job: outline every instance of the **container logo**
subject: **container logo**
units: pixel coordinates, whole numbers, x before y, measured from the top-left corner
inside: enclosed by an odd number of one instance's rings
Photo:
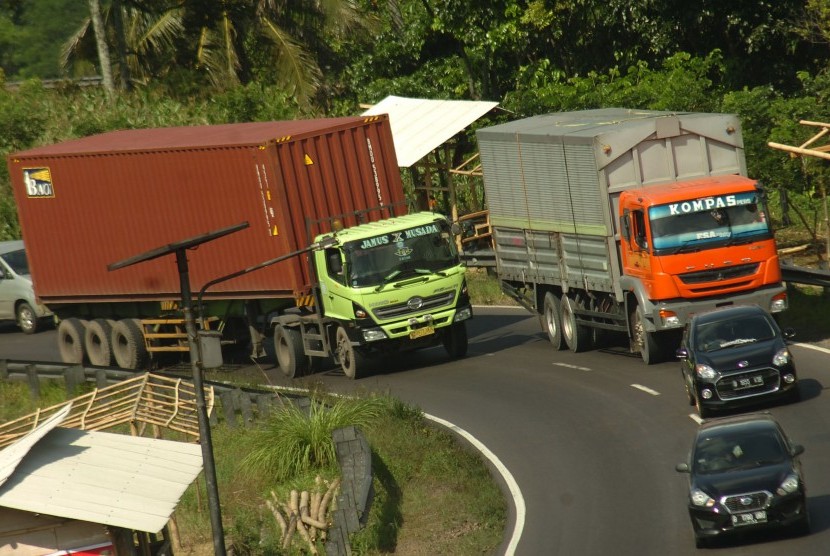
[[[47,167],[41,167],[37,168],[23,168],[23,177],[27,196],[31,198],[51,198],[55,196],[50,169]]]

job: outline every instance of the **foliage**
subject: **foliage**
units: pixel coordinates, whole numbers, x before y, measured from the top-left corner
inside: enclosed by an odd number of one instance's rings
[[[332,436],[334,430],[351,425],[365,427],[380,415],[384,402],[378,398],[363,398],[358,400],[340,399],[327,403],[313,399],[307,411],[288,403],[282,410],[276,411],[252,438],[254,448],[241,462],[242,471],[253,474],[266,474],[282,480],[311,469],[328,468],[336,463],[336,454]]]

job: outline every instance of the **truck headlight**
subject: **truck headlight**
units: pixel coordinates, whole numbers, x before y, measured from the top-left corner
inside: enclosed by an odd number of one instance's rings
[[[362,330],[362,334],[364,341],[369,342],[386,339],[387,337],[384,331],[380,328],[368,328]]]
[[[472,309],[469,307],[467,307],[457,311],[454,317],[454,322],[458,322],[472,318]]]

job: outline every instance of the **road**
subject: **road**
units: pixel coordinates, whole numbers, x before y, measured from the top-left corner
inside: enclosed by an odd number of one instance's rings
[[[460,427],[482,442],[512,472],[527,505],[523,531],[515,555],[681,555],[697,553],[686,508],[686,476],[674,472],[675,463],[685,460],[695,428],[694,413],[685,396],[676,361],[648,367],[618,346],[579,354],[552,351],[535,318],[519,308],[476,308],[476,318],[470,322],[470,350],[467,358],[449,363],[442,349],[428,350],[378,364],[372,376],[351,382],[334,370],[313,375],[331,391],[374,390],[388,392]],[[802,383],[803,402],[797,404],[761,406],[777,416],[794,440],[807,448],[802,458],[806,474],[813,534],[800,538],[760,534],[720,545],[719,555],[825,554],[830,538],[830,477],[825,471],[830,463],[830,407],[822,401],[823,382],[828,380],[828,353],[795,344],[794,351]],[[3,326],[0,330],[0,358],[58,361],[53,330],[30,337]],[[298,385],[282,377],[270,362],[261,367],[263,379],[277,385]]]

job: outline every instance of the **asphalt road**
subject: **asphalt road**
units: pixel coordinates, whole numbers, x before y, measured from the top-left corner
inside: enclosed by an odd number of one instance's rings
[[[469,323],[470,347],[467,358],[449,363],[441,347],[377,364],[371,376],[351,382],[335,370],[314,374],[311,380],[322,381],[330,391],[376,390],[390,393],[466,430],[498,457],[518,483],[526,508],[524,526],[515,553],[521,555],[681,555],[697,553],[686,508],[686,476],[674,472],[675,463],[685,460],[696,425],[694,408],[688,405],[676,361],[648,367],[620,346],[578,354],[553,350],[542,333],[537,320],[521,309],[476,308],[476,317]],[[829,381],[828,354],[802,345],[793,346],[801,381],[803,402],[791,405],[765,405],[783,424],[793,439],[807,447],[802,459],[806,473],[813,534],[803,538],[761,534],[718,545],[719,555],[825,554],[830,543],[830,476],[826,472],[830,458],[830,407],[822,400],[823,382]],[[0,326],[0,358],[58,361],[53,330],[27,337],[10,327]],[[272,384],[298,386],[304,382],[285,379],[271,361],[248,369]]]

